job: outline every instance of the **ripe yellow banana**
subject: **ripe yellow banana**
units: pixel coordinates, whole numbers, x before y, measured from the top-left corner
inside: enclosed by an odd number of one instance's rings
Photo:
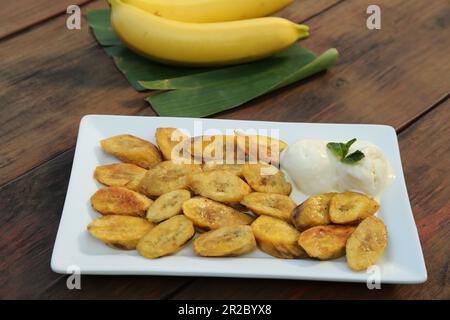
[[[111,0],[112,9],[111,18],[112,27],[119,38],[131,49],[138,53],[154,60],[169,64],[189,66],[218,66],[234,64],[256,60],[269,56],[286,48],[298,40],[307,37],[310,29],[304,25],[299,25],[282,18],[272,17],[257,18],[239,21],[208,23],[189,23],[166,19],[156,16],[134,6],[128,4],[126,0]]]
[[[293,0],[129,0],[128,3],[155,15],[174,20],[188,22],[196,22],[200,23],[211,22],[219,22],[239,20],[267,16],[285,7],[293,2]]]

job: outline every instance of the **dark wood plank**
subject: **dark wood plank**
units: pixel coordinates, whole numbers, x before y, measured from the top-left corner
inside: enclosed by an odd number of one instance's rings
[[[66,285],[67,277],[63,275],[59,280],[52,284],[43,292],[38,295],[39,299],[93,299],[134,300],[138,299],[147,300],[162,300],[169,296],[179,288],[184,286],[192,282],[192,278],[180,277],[162,277],[140,276],[81,276],[81,290],[68,290]]]
[[[382,290],[368,290],[365,284],[335,283],[300,281],[276,280],[208,279],[199,279],[172,298],[176,299],[342,299],[347,298],[352,299],[450,299],[449,270],[450,253],[448,249],[448,240],[450,236],[450,177],[447,172],[450,165],[450,147],[448,140],[450,133],[450,102],[447,101],[421,119],[399,135],[399,139],[404,171],[415,218],[422,244],[428,272],[428,282],[418,285],[382,285]]]
[[[318,14],[322,14],[323,12],[336,5],[343,1],[341,0],[294,0],[294,3],[288,6],[276,14],[275,15],[299,22],[306,20]]]
[[[0,225],[2,225],[2,235],[0,247],[0,295],[1,299],[36,298],[115,298],[138,298],[159,299],[163,298],[187,282],[190,278],[139,277],[102,277],[82,276],[81,281],[82,290],[68,290],[66,286],[66,276],[53,273],[50,268],[50,260],[66,192],[74,152],[70,151],[59,156],[13,182],[0,189]]]
[[[75,142],[79,120],[84,114],[135,114],[145,109],[145,115],[155,115],[143,99],[148,94],[135,92],[114,66],[111,60],[105,55],[92,36],[84,19],[81,30],[66,30],[65,25],[65,16],[53,19],[49,22],[2,43],[0,47],[0,98],[0,117],[1,121],[0,132],[0,185],[17,177],[25,172],[73,146]],[[302,20],[336,3],[335,0],[320,1],[308,0],[297,2],[284,13]],[[102,0],[83,7],[84,13],[89,8],[107,7],[106,2]],[[25,149],[27,156],[22,157]]]
[[[0,12],[0,39],[6,37],[31,26],[65,12],[69,5],[81,5],[93,0],[56,0],[58,1],[50,0],[16,0],[12,1],[2,1],[2,9]]]
[[[0,205],[2,232],[2,243],[0,247],[1,256],[5,257],[0,261],[0,268],[2,275],[0,279],[0,296],[4,298],[33,298],[33,291],[40,290],[56,279],[57,275],[52,273],[49,267],[49,261],[63,203],[73,156],[73,152],[68,152],[55,159],[47,166],[25,176],[14,183],[7,185],[0,189]]]

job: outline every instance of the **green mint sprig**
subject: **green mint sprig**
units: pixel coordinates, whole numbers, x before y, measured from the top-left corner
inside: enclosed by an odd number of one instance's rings
[[[349,150],[351,146],[357,139],[355,138],[345,143],[331,142],[327,144],[327,147],[332,153],[334,155],[342,162],[348,164],[353,164],[359,161],[365,157],[364,153],[359,150],[356,150],[355,152],[348,154]]]

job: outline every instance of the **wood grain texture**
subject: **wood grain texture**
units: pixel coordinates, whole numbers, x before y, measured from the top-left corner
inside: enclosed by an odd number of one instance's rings
[[[0,39],[10,35],[53,17],[66,12],[67,7],[70,5],[80,5],[93,0],[15,0],[13,1],[3,1],[1,5],[0,16]]]
[[[448,240],[450,236],[450,176],[447,171],[450,166],[450,146],[448,142],[450,135],[450,103],[448,101],[418,121],[399,136],[399,140],[404,170],[412,207],[422,244],[428,273],[428,279],[426,283],[418,285],[382,285],[382,290],[368,290],[365,284],[278,280],[240,279],[213,279],[209,278],[199,279],[173,297],[175,299],[450,299],[450,282],[449,271],[450,253],[448,249]]]
[[[300,22],[304,21],[318,14],[322,14],[323,12],[336,5],[343,1],[341,0],[294,0],[294,2],[274,15],[281,17],[289,19],[293,21]]]
[[[72,147],[75,143],[78,124],[84,114],[112,114],[133,115],[141,112],[146,115],[154,115],[153,111],[143,99],[149,93],[138,93],[134,91],[96,42],[90,32],[84,17],[81,30],[67,30],[65,26],[65,15],[54,19],[38,27],[3,42],[0,46],[0,97],[0,117],[1,121],[0,132],[0,186],[60,153]],[[320,1],[308,0],[297,2],[283,13],[299,20],[303,20],[336,3],[336,1]],[[92,8],[107,7],[106,2],[102,0],[83,6],[83,13]],[[27,156],[23,157],[24,149]]]
[[[0,256],[8,258],[0,260],[0,298],[33,298],[33,292],[40,291],[59,277],[49,269],[50,257],[64,200],[65,191],[67,187],[73,153],[71,152],[63,155],[39,170],[26,175],[13,183],[0,188],[0,205],[2,232],[0,251]]]
[[[75,299],[81,297],[90,299],[101,298],[108,298],[117,299],[124,298],[131,299],[135,298],[158,299],[163,298],[187,282],[190,278],[138,277],[104,277],[82,276],[82,290],[68,290],[66,286],[66,276],[53,273],[50,269],[50,260],[66,192],[73,158],[73,151],[62,154],[36,169],[0,189],[0,224],[2,228],[2,236],[0,242],[0,278],[0,299],[71,298]]]

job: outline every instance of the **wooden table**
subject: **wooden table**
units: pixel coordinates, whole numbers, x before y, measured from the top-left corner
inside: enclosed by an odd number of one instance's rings
[[[143,99],[146,94],[134,91],[94,40],[83,17],[81,30],[69,30],[65,28],[66,8],[69,4],[79,3],[83,11],[106,6],[105,1],[73,0],[17,0],[4,3],[0,12],[0,220],[1,229],[0,298],[138,298],[159,299],[246,298],[287,299],[332,298],[392,298],[397,299],[450,298],[449,266],[450,162],[450,3],[446,0],[377,1],[382,11],[382,29],[370,31],[366,27],[366,8],[373,1],[300,0],[280,14],[285,17],[311,25],[312,36],[304,42],[305,46],[317,52],[334,46],[339,49],[341,56],[338,64],[327,73],[260,98],[242,107],[217,115],[218,118],[309,122],[362,123],[386,124],[395,127],[398,133],[404,170],[416,223],[418,227],[428,270],[428,281],[420,285],[383,285],[381,290],[368,290],[364,284],[354,284],[277,280],[255,280],[177,277],[82,276],[82,290],[67,290],[66,276],[53,273],[50,269],[50,259],[69,179],[79,121],[86,114],[155,115]]]

